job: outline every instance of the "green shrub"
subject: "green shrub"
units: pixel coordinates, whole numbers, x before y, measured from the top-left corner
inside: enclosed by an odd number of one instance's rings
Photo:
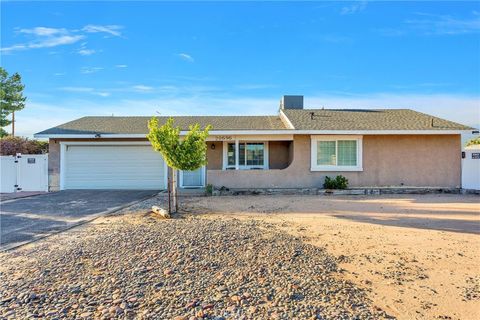
[[[213,185],[211,184],[207,184],[205,189],[206,195],[210,196],[213,195]]]
[[[323,185],[324,189],[344,189],[348,188],[348,179],[341,175],[339,175],[334,178],[326,177]]]
[[[28,138],[8,136],[0,139],[0,155],[16,155],[17,153],[26,154],[37,154],[48,153],[48,141],[29,140]]]

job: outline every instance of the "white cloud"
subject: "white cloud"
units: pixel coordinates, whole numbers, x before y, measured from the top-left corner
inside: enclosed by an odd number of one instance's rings
[[[424,13],[415,13],[415,18],[408,19],[403,22],[403,26],[396,28],[380,28],[375,30],[379,33],[386,36],[402,36],[410,34],[417,34],[427,36],[438,35],[436,36],[447,35],[476,34],[480,33],[480,17],[477,13],[473,12],[473,16],[468,18],[457,18],[450,15],[440,15]]]
[[[23,33],[28,34],[32,34],[38,36],[52,36],[58,34],[65,34],[69,32],[66,29],[62,28],[58,28],[38,27],[34,27],[36,28],[28,29],[20,29],[20,32]]]
[[[154,88],[150,86],[142,85],[136,85],[132,87],[133,89],[134,90],[138,92],[151,92]]]
[[[189,62],[193,63],[194,62],[194,58],[190,55],[186,53],[179,53],[178,56],[182,59]]]
[[[89,33],[106,33],[115,36],[121,36],[121,32],[119,31],[124,27],[117,25],[95,25],[89,24],[82,28],[82,31]]]
[[[433,14],[417,13],[416,15],[420,18],[406,20],[405,23],[412,29],[420,32],[426,35],[454,35],[459,34],[480,33],[480,16],[474,13],[474,17],[461,19],[459,18],[455,18],[449,15],[437,15]]]
[[[5,53],[9,53],[13,51],[31,49],[43,48],[47,48],[59,46],[63,45],[72,44],[79,41],[85,37],[82,35],[55,35],[53,36],[39,37],[39,39],[28,43],[22,44],[18,44],[8,47],[1,48],[0,51]]]
[[[54,76],[63,76],[67,73],[60,72],[56,72],[58,73],[54,73]]]
[[[26,38],[30,40],[29,42],[15,44],[6,47],[0,48],[0,52],[7,54],[16,51],[32,49],[47,48],[65,45],[73,44],[86,38],[86,33],[106,33],[115,36],[121,36],[120,30],[123,26],[115,25],[109,25],[105,26],[99,25],[88,25],[80,30],[70,30],[63,28],[37,27],[20,29],[18,32],[24,34]],[[96,50],[85,48],[83,44],[78,52],[80,55],[90,55],[96,52]]]
[[[25,44],[18,44],[7,47],[0,48],[0,52],[9,53],[13,51],[20,50],[28,49],[27,45]]]
[[[60,90],[70,92],[93,92],[94,90],[94,88],[88,87],[74,87],[66,86],[68,87],[63,87],[59,88]]]
[[[239,84],[234,86],[234,88],[242,90],[255,90],[266,89],[276,87],[276,85],[268,84],[256,84],[254,83],[250,84],[246,83],[248,84]]]
[[[30,44],[29,47],[32,48],[40,48],[53,47],[61,45],[72,44],[84,38],[84,36],[80,35],[62,35],[64,36],[53,37],[43,40],[37,43]]]
[[[67,92],[76,93],[85,93],[94,95],[102,97],[106,97],[110,96],[110,93],[105,91],[98,91],[97,89],[90,87],[72,87],[69,86],[65,87],[61,87],[57,89]]]
[[[129,67],[125,64],[118,64],[114,66],[116,67],[114,68],[125,68]]]
[[[365,9],[367,5],[367,1],[357,1],[352,4],[341,8],[340,13],[342,15],[346,15],[358,13],[364,10],[366,10]]]
[[[96,51],[92,49],[89,49],[83,48],[79,50],[78,51],[78,52],[80,55],[87,56],[94,54]]]
[[[104,69],[103,67],[82,67],[80,71],[83,74],[92,74],[100,71]]]

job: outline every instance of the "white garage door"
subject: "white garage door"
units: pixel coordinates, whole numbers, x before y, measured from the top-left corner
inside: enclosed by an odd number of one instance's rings
[[[63,150],[65,157],[63,166],[64,174],[64,189],[166,189],[166,184],[165,167],[164,162],[160,154],[154,151],[151,146],[147,145],[66,145]]]

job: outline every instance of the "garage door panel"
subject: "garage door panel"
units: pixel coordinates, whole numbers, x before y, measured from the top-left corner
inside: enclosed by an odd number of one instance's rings
[[[162,157],[149,146],[145,145],[103,145],[99,146],[85,145],[69,145],[65,151],[66,155],[65,164],[65,189],[165,189],[165,166]]]

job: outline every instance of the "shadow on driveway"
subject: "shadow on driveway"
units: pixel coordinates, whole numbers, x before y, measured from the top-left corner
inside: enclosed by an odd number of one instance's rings
[[[0,209],[0,250],[8,249],[65,229],[94,218],[100,215],[110,213],[130,204],[150,197],[158,193],[158,191],[146,190],[66,190],[58,192],[7,201],[2,203]]]

